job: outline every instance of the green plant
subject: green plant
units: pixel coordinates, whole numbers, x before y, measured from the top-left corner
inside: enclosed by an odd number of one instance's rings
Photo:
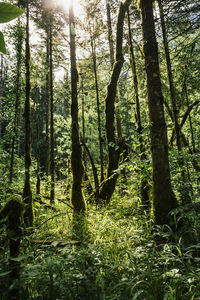
[[[0,23],[5,23],[10,21],[21,15],[24,11],[24,10],[16,6],[9,3],[4,2],[0,2]],[[0,33],[0,52],[6,54],[6,48],[3,34],[1,31]]]

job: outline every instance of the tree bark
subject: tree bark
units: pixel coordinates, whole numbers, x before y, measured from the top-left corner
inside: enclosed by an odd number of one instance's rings
[[[55,201],[55,174],[54,147],[54,102],[53,83],[53,37],[52,33],[53,19],[52,13],[51,12],[50,19],[50,24],[49,33],[50,31],[49,38],[49,56],[50,54],[49,68],[50,92],[50,168],[51,178],[50,197],[50,202],[53,204]]]
[[[33,212],[33,204],[31,187],[30,182],[30,178],[31,156],[31,128],[30,123],[31,125],[30,118],[30,91],[31,87],[30,82],[30,57],[29,34],[29,0],[27,0],[26,3],[26,55],[25,59],[26,77],[26,86],[25,109],[24,113],[25,121],[25,180],[23,194],[23,199],[25,204],[24,221],[26,227],[32,227],[33,225],[33,221],[34,217]]]
[[[49,58],[49,16],[47,16],[47,20],[46,35],[46,91],[45,95],[46,107],[46,134],[45,138],[46,142],[46,155],[45,160],[46,158],[45,165],[46,174],[47,176],[49,175],[50,167],[50,159],[49,161],[50,148],[49,129],[49,123],[50,107],[49,82],[50,75]]]
[[[104,179],[104,175],[103,158],[103,141],[102,137],[101,120],[100,109],[99,90],[98,80],[97,71],[96,56],[95,41],[93,37],[92,38],[91,27],[90,30],[90,36],[92,53],[93,63],[93,67],[95,82],[96,97],[97,107],[98,128],[99,147],[100,155],[100,163],[101,179],[101,183]]]
[[[76,59],[75,36],[75,27],[73,6],[73,2],[72,2],[69,9],[69,20],[70,42],[70,51],[71,73],[71,106],[72,128],[72,136],[71,134],[72,142],[72,155],[71,159],[73,180],[72,187],[71,201],[74,209],[74,214],[80,214],[86,212],[86,203],[83,195],[82,188],[82,184],[84,172],[84,168],[82,160],[82,154],[79,136],[78,113],[78,95],[77,91],[78,75],[76,64]]]
[[[118,168],[120,150],[115,138],[114,115],[115,117],[115,100],[116,96],[117,84],[121,70],[123,65],[124,59],[122,51],[123,33],[123,29],[125,14],[132,0],[126,0],[125,2],[120,4],[119,12],[118,16],[117,25],[117,31],[116,38],[117,36],[116,49],[116,53],[115,64],[114,64],[110,82],[107,89],[107,95],[105,100],[106,104],[106,133],[108,145],[108,162],[107,175],[107,179],[102,187],[100,191],[99,198],[103,200],[103,201],[108,204],[114,191],[118,175],[116,171]]]
[[[136,105],[136,114],[137,130],[139,138],[140,158],[141,164],[142,166],[140,171],[141,173],[140,185],[141,195],[141,202],[144,207],[150,207],[149,190],[149,186],[146,174],[145,175],[145,171],[144,164],[146,159],[146,155],[145,150],[143,137],[142,136],[143,128],[141,120],[140,105],[139,97],[138,82],[137,71],[135,58],[134,49],[133,45],[132,38],[131,28],[129,10],[128,12],[128,23],[129,35],[130,55],[130,60],[134,83],[134,89]]]
[[[11,149],[11,153],[10,170],[9,179],[12,184],[13,176],[14,158],[16,142],[17,137],[18,133],[18,117],[19,113],[20,97],[20,89],[21,85],[20,84],[21,68],[22,60],[22,49],[23,31],[20,23],[20,19],[18,19],[17,30],[16,34],[17,34],[16,56],[17,56],[16,76],[15,85],[15,113],[14,117],[13,134]]]
[[[108,35],[109,46],[110,54],[110,58],[111,68],[113,68],[114,62],[114,46],[113,35],[111,17],[110,4],[110,0],[106,0],[107,21]],[[122,129],[120,113],[120,109],[118,108],[117,107],[116,116],[117,129],[118,139],[120,141],[122,141]],[[119,94],[117,90],[116,95],[116,97],[115,101],[117,105],[119,102]]]
[[[155,33],[155,27],[153,13],[152,0],[149,1],[141,0],[140,5],[142,17],[143,43],[145,59],[145,66],[147,79],[148,101],[150,125],[152,158],[153,172],[153,212],[156,224],[169,224],[169,213],[172,209],[177,207],[178,203],[172,190],[169,165],[167,133],[163,107],[163,97],[162,93],[158,57],[158,51]]]
[[[187,182],[188,180],[185,170],[185,165],[183,157],[181,139],[181,127],[179,123],[179,109],[177,108],[177,104],[174,86],[173,78],[169,48],[167,34],[164,17],[162,2],[161,0],[158,0],[159,9],[160,13],[161,25],[162,29],[163,41],[167,66],[167,70],[169,85],[171,102],[172,106],[173,117],[175,133],[176,133],[176,140],[177,148],[179,153],[178,157],[178,161],[181,171],[181,177],[182,175],[183,182]],[[184,192],[181,188],[181,196],[183,204],[186,203],[191,202],[191,200],[187,186],[184,190]]]

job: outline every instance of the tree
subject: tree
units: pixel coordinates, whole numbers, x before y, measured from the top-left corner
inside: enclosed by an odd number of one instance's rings
[[[167,132],[163,107],[163,97],[161,87],[160,74],[158,58],[158,51],[155,33],[155,28],[153,12],[152,0],[149,1],[141,0],[139,6],[141,10],[142,20],[143,40],[143,44],[145,60],[145,67],[147,79],[148,100],[151,142],[153,173],[153,212],[156,224],[169,224],[169,213],[172,209],[177,207],[178,203],[172,190],[169,165]]]
[[[53,83],[53,36],[52,32],[53,24],[53,15],[51,11],[50,15],[49,40],[49,55],[50,59],[49,62],[49,74],[50,94],[50,168],[51,180],[50,195],[50,199],[51,203],[54,203],[55,199],[55,163],[54,158],[55,160],[54,149],[54,102]]]
[[[133,76],[134,88],[134,93],[136,105],[136,116],[137,130],[139,138],[140,158],[141,163],[142,167],[140,171],[141,183],[140,182],[141,186],[140,188],[141,192],[141,200],[142,206],[143,204],[145,208],[150,208],[149,189],[148,178],[145,173],[144,163],[147,157],[142,134],[143,133],[143,129],[141,117],[140,101],[139,97],[138,80],[137,72],[135,55],[134,52],[134,48],[132,38],[131,26],[130,22],[130,18],[129,9],[128,11],[128,27],[129,35],[130,55],[130,63]]]
[[[115,128],[114,124],[115,108],[115,103],[117,84],[118,80],[124,61],[122,49],[123,35],[123,29],[125,14],[131,2],[130,0],[126,0],[125,2],[120,4],[119,13],[118,15],[116,39],[117,39],[116,46],[116,54],[115,61],[112,72],[110,82],[107,88],[107,95],[105,100],[106,104],[106,133],[108,145],[108,160],[107,177],[102,187],[99,195],[100,199],[103,199],[107,203],[109,202],[114,191],[118,175],[116,171],[118,168],[120,149],[119,145],[117,145],[115,137]]]
[[[22,46],[24,35],[24,31],[21,24],[20,20],[18,20],[18,23],[16,29],[16,50],[17,62],[16,69],[15,88],[15,111],[14,116],[13,133],[11,149],[11,153],[10,170],[10,181],[12,184],[13,176],[14,158],[16,142],[17,137],[18,133],[18,119],[19,115],[20,97],[20,81],[21,75],[22,55]]]
[[[30,81],[30,56],[29,33],[29,0],[26,0],[26,51],[25,55],[26,79],[26,84],[25,107],[24,111],[25,123],[25,179],[23,193],[23,199],[25,204],[24,221],[26,227],[32,227],[33,225],[33,221],[34,217],[33,212],[33,203],[31,187],[30,180],[31,155],[31,132],[30,109],[30,92],[31,88]]]
[[[82,188],[82,183],[84,172],[84,168],[82,160],[82,153],[79,136],[78,112],[78,95],[77,90],[78,74],[76,64],[76,58],[75,35],[75,27],[73,5],[73,0],[70,5],[69,12],[69,21],[70,43],[70,51],[71,73],[71,108],[72,128],[72,132],[71,136],[72,140],[72,150],[71,159],[73,180],[72,187],[71,201],[74,209],[74,213],[77,214],[84,213],[86,210],[86,203],[83,195]]]
[[[162,31],[165,54],[167,67],[167,71],[169,84],[170,95],[172,107],[173,117],[174,127],[176,135],[176,143],[179,154],[178,155],[178,161],[181,169],[181,173],[183,181],[183,182],[187,182],[188,180],[185,170],[183,155],[182,151],[181,136],[181,130],[179,122],[179,113],[180,109],[179,109],[177,104],[174,86],[173,76],[172,71],[170,54],[169,49],[167,33],[166,29],[164,16],[162,2],[161,0],[158,0],[159,10],[160,14]],[[191,202],[191,200],[188,189],[187,187],[182,193],[182,188],[181,190],[181,194],[182,202],[185,203]]]

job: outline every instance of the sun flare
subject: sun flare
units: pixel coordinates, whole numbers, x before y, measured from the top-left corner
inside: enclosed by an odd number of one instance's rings
[[[82,13],[82,8],[80,4],[80,1],[78,0],[55,0],[56,4],[60,6],[67,12],[68,12],[70,4],[73,2],[74,12],[75,15],[78,16]]]

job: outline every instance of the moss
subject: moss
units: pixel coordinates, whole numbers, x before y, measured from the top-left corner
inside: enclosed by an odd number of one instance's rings
[[[9,241],[10,258],[9,263],[10,272],[8,286],[9,284],[8,299],[19,299],[19,289],[18,284],[20,277],[20,263],[12,259],[18,257],[20,253],[20,244],[22,233],[23,212],[24,208],[23,204],[21,201],[21,197],[14,195],[9,198],[9,199],[5,206],[0,212],[0,220],[6,219],[7,223],[7,234]]]
[[[21,227],[22,223],[23,213],[23,209],[24,209],[23,205],[19,196],[14,195],[12,196],[11,196],[7,203],[5,205],[0,212],[0,221],[4,219],[7,219],[7,234],[9,239],[13,239],[16,240],[16,239],[21,237],[22,233]],[[13,253],[14,252],[11,248],[11,252]]]

